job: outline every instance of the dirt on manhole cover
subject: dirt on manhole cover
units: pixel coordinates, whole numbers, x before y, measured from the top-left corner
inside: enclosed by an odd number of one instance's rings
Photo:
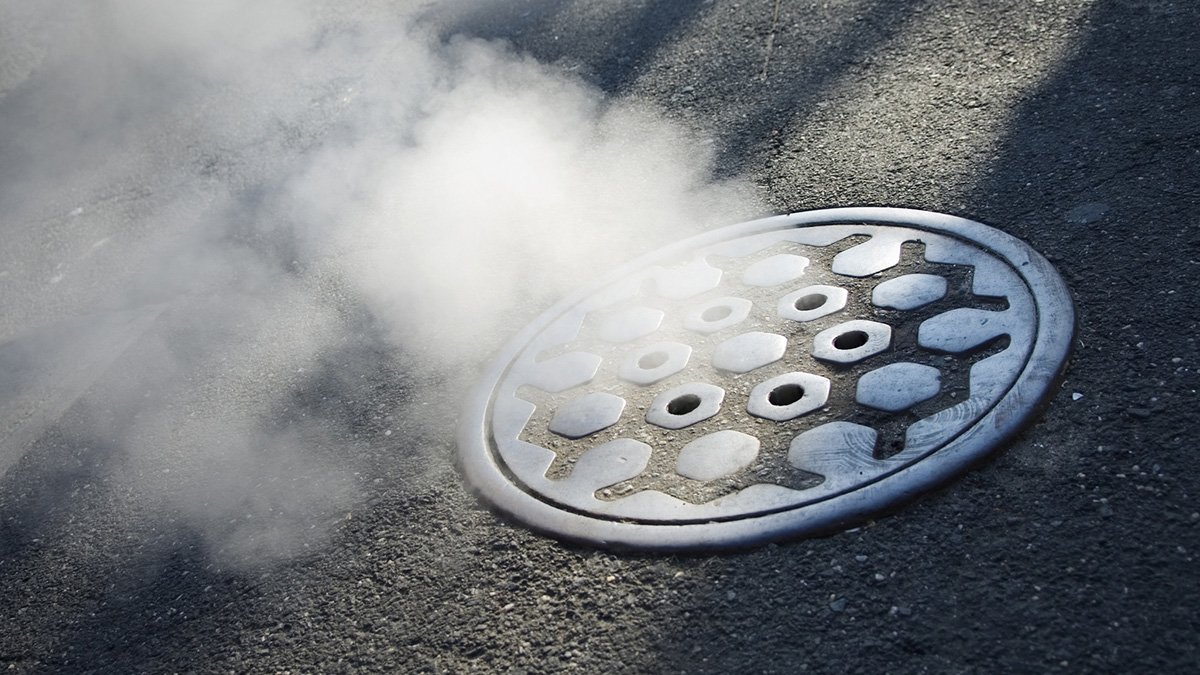
[[[1031,417],[1065,364],[1075,325],[1068,289],[1048,262],[1022,242],[982,224],[943,214],[888,208],[844,208],[792,214],[719,229],[648,255],[544,313],[503,349],[471,396],[459,437],[462,470],[483,497],[522,523],[556,536],[607,546],[665,549],[695,549],[742,546],[845,526],[887,509],[957,474],[1016,432]]]

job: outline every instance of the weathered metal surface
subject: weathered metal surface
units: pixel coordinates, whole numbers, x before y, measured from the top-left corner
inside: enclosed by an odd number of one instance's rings
[[[751,222],[702,235],[645,257],[546,312],[501,352],[471,397],[459,438],[464,472],[485,498],[520,521],[554,535],[601,545],[678,549],[737,546],[834,528],[896,505],[960,472],[1013,434],[1033,413],[1066,360],[1073,331],[1073,310],[1066,288],[1049,263],[1023,243],[995,229],[957,217],[902,209],[852,208],[808,212]]]

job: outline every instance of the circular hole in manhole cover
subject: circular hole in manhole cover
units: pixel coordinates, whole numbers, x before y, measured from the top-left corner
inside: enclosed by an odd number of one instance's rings
[[[531,527],[560,537],[606,546],[680,550],[743,546],[842,527],[887,510],[959,473],[1019,430],[1044,400],[1066,361],[1075,323],[1067,287],[1049,263],[1024,243],[995,229],[962,218],[907,209],[845,208],[798,213],[719,229],[647,255],[543,313],[500,352],[469,399],[458,440],[467,480],[493,505]]]
[[[817,309],[825,305],[828,300],[827,296],[821,293],[810,293],[801,296],[793,303],[796,309],[802,311],[809,311]]]

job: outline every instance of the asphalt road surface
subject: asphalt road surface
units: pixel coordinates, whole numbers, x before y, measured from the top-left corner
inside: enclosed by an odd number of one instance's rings
[[[1079,313],[1077,346],[1061,386],[1032,427],[965,476],[886,517],[842,533],[733,553],[686,556],[616,553],[563,544],[496,517],[472,496],[453,465],[455,414],[469,380],[422,365],[420,350],[397,346],[353,297],[298,272],[301,285],[334,307],[317,322],[290,323],[280,306],[306,301],[289,296],[229,309],[179,288],[106,305],[104,286],[116,272],[150,269],[180,224],[162,216],[164,204],[205,197],[194,184],[163,184],[155,171],[82,203],[30,204],[20,198],[38,177],[37,158],[14,134],[73,101],[38,99],[47,79],[14,48],[0,74],[0,257],[0,422],[0,666],[16,672],[930,672],[1193,672],[1200,661],[1200,457],[1196,450],[1200,243],[1200,4],[1168,1],[612,1],[441,2],[422,15],[446,43],[461,35],[497,40],[598,87],[612,100],[643,102],[713,140],[718,177],[744,176],[771,213],[847,205],[905,206],[967,216],[1024,239],[1056,264],[1073,292]],[[271,423],[319,438],[317,460],[272,447],[206,468],[244,498],[271,501],[258,515],[297,512],[280,542],[243,537],[239,506],[222,507],[222,493],[189,495],[187,482],[155,481],[163,494],[134,489],[130,477],[178,471],[193,447],[244,442],[236,410],[256,410],[264,388],[281,394]],[[154,400],[189,421],[154,431],[161,454],[132,451],[121,442],[140,413],[105,401]],[[186,159],[251,197],[274,180],[272,165],[227,164],[201,147]],[[279,123],[279,137],[236,139],[246,146],[275,143],[299,155],[329,128]],[[65,280],[30,263],[48,249],[81,262]],[[292,358],[310,330],[341,336],[297,365]],[[276,242],[249,237],[246,248],[281,255]],[[89,139],[82,132],[43,153],[65,152]],[[308,511],[310,491],[330,498],[327,510]],[[212,342],[236,346],[219,360],[204,351]],[[97,215],[86,237],[72,223]]]

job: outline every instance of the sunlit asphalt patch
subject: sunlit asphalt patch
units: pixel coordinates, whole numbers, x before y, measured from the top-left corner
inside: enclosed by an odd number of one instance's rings
[[[503,349],[471,395],[460,433],[461,464],[469,481],[491,504],[529,526],[556,536],[600,545],[671,550],[740,546],[835,529],[888,509],[950,478],[1009,438],[1032,416],[1066,362],[1074,326],[1072,303],[1061,278],[1043,257],[1008,234],[962,218],[904,209],[850,208],[797,213],[716,230],[648,255],[544,313]]]

